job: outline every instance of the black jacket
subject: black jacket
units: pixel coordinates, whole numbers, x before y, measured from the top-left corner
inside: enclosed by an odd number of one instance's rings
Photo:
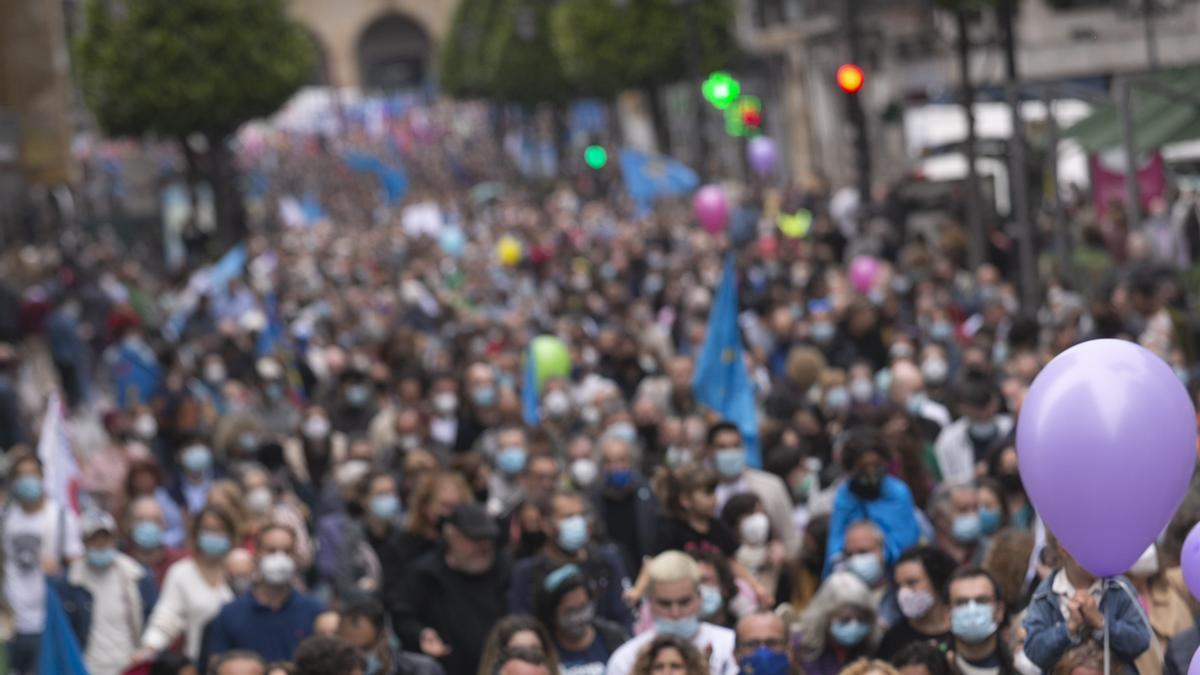
[[[451,649],[451,653],[440,661],[448,673],[474,673],[478,668],[484,642],[494,623],[507,613],[507,599],[511,570],[510,560],[500,551],[491,569],[481,575],[469,575],[452,570],[446,565],[444,544],[440,544],[435,550],[418,558],[409,569],[402,594],[389,607],[395,627],[404,649],[419,650],[421,630],[432,627]]]

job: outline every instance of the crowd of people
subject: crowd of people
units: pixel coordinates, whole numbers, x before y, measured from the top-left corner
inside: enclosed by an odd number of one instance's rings
[[[1013,432],[1024,394],[1053,354],[1092,336],[1135,339],[1161,355],[1192,385],[1195,345],[1177,257],[1162,254],[1141,232],[1082,239],[1092,264],[1045,278],[1041,307],[1022,307],[1000,249],[993,264],[966,269],[961,227],[912,232],[881,207],[862,223],[839,218],[819,184],[784,192],[785,209],[806,205],[815,219],[805,238],[783,238],[767,215],[737,255],[741,332],[757,409],[757,439],[698,402],[693,383],[728,241],[694,226],[685,200],[662,199],[648,214],[633,208],[612,177],[583,174],[541,189],[514,181],[484,198],[469,193],[465,165],[452,157],[427,164],[460,169],[417,173],[407,203],[437,214],[433,231],[357,201],[338,191],[354,179],[317,142],[271,160],[279,173],[320,188],[329,211],[316,223],[261,231],[243,242],[244,263],[218,279],[217,266],[165,273],[108,237],[78,236],[8,255],[0,288],[0,444],[3,448],[3,601],[9,674],[35,674],[48,616],[60,604],[90,673],[569,675],[774,675],[1095,675],[1110,660],[1114,673],[1183,674],[1200,639],[1196,610],[1177,569],[1182,536],[1200,511],[1191,501],[1124,578],[1095,579],[1045,529],[1023,490]],[[532,337],[559,337],[570,349],[570,376],[547,379],[535,393],[540,420],[527,425],[524,358]],[[78,485],[63,494],[45,464],[53,443],[68,444],[79,466]],[[865,293],[849,283],[846,260],[864,253],[884,262]],[[59,439],[38,438],[54,410],[60,392],[66,430]],[[500,261],[494,248],[502,235],[523,243],[520,261]],[[464,234],[461,248],[438,238],[449,227]]]

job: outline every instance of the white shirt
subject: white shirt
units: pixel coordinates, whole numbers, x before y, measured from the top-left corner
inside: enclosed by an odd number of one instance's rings
[[[143,610],[137,582],[146,573],[137,562],[120,553],[113,564],[104,570],[97,570],[81,560],[73,564],[68,577],[71,584],[86,589],[92,596],[92,613],[84,660],[90,675],[121,675],[128,666],[141,634]]]
[[[84,554],[77,517],[69,509],[61,511],[60,507],[47,498],[38,512],[28,513],[15,502],[6,508],[3,529],[4,575],[4,594],[13,610],[15,632],[22,634],[40,634],[45,624],[45,593],[46,581],[42,566],[43,560],[52,559],[61,562],[63,558],[78,558]],[[59,536],[60,521],[65,531]]]
[[[691,641],[702,654],[706,654],[711,646],[711,654],[708,660],[711,675],[735,675],[739,670],[734,656],[735,640],[736,636],[733,630],[702,622],[699,630]],[[629,675],[642,649],[656,637],[656,630],[650,629],[629,640],[612,655],[607,665],[606,675]]]
[[[181,634],[186,636],[184,654],[194,661],[199,655],[203,628],[234,595],[224,582],[214,588],[204,579],[193,559],[187,558],[174,563],[168,570],[159,596],[142,639],[143,646],[156,650],[167,649]]]

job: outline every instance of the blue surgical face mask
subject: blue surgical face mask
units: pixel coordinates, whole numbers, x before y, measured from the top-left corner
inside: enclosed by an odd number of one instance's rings
[[[689,640],[695,636],[699,630],[700,626],[699,618],[695,615],[678,619],[661,618],[657,617],[654,619],[656,634],[661,635],[669,635]]]
[[[978,511],[982,535],[989,535],[995,532],[1001,524],[1001,513],[998,509],[984,508],[981,507]]]
[[[994,606],[990,603],[981,604],[973,602],[953,608],[951,615],[951,630],[957,638],[968,644],[978,644],[986,640],[996,632],[997,625],[994,619]]]
[[[787,675],[790,671],[790,664],[786,652],[772,650],[765,645],[760,647],[750,655],[741,657],[738,661],[740,673],[751,673],[755,675]]]
[[[836,328],[831,322],[825,321],[816,321],[810,325],[810,334],[813,340],[819,344],[827,344],[832,340],[836,332]]]
[[[20,501],[28,504],[36,501],[42,497],[43,493],[43,487],[42,480],[36,476],[22,476],[13,481],[12,490],[15,497]]]
[[[471,392],[471,397],[476,406],[483,408],[489,408],[496,404],[497,394],[495,387],[488,385],[475,387]]]
[[[723,599],[719,588],[711,585],[703,584],[700,586],[701,598],[701,616],[707,619],[715,615],[721,608],[723,604]]]
[[[519,474],[524,470],[526,464],[527,454],[525,449],[519,446],[511,446],[500,450],[497,454],[497,466],[502,472],[511,476]]]
[[[194,473],[200,473],[209,469],[212,464],[212,455],[208,448],[198,445],[190,447],[184,451],[181,457],[181,463],[187,471]]]
[[[851,400],[849,392],[845,387],[838,386],[832,388],[826,392],[825,401],[829,410],[836,412],[844,411],[849,407]]]
[[[873,587],[882,578],[883,572],[879,556],[873,553],[862,553],[850,556],[846,560],[846,569],[857,576],[868,586]]]
[[[978,443],[989,443],[995,439],[998,433],[998,429],[994,421],[989,421],[983,422],[972,422],[969,426],[968,433],[971,439]]]
[[[87,562],[91,566],[97,569],[105,569],[111,566],[115,560],[116,552],[113,547],[98,549],[88,549],[86,553]]]
[[[952,523],[952,535],[954,539],[961,543],[972,543],[978,540],[981,534],[982,530],[981,518],[977,512],[973,512],[968,514],[960,514],[955,516]]]
[[[371,393],[370,389],[367,385],[359,384],[347,388],[346,393],[346,399],[349,404],[354,407],[363,407],[370,401]]]
[[[230,539],[226,534],[210,532],[200,532],[197,538],[197,547],[201,553],[209,557],[216,558],[222,556],[230,550],[231,544]]]
[[[557,543],[562,550],[569,553],[573,553],[581,549],[588,541],[588,526],[586,518],[581,515],[575,515],[559,521]]]
[[[830,634],[834,641],[840,645],[846,647],[853,647],[859,645],[867,637],[870,632],[870,627],[864,622],[854,619],[849,620],[839,621],[832,622],[830,626]]]
[[[628,485],[632,478],[632,471],[627,468],[622,470],[611,470],[606,472],[605,477],[606,484],[611,487],[619,490],[624,488]]]
[[[383,494],[373,496],[370,501],[370,508],[372,515],[382,520],[392,520],[399,514],[400,508],[400,499],[394,494]]]
[[[617,438],[631,444],[637,442],[637,433],[636,429],[632,424],[625,422],[618,422],[607,429],[607,435]]]
[[[154,549],[158,548],[162,545],[163,529],[157,522],[151,521],[139,521],[133,525],[131,533],[131,538],[137,546],[143,549]]]
[[[284,394],[284,390],[282,385],[278,383],[272,382],[264,386],[264,391],[267,398],[272,401],[278,401],[282,399]]]
[[[725,448],[717,450],[714,455],[714,467],[719,475],[723,478],[734,478],[741,475],[745,469],[746,457],[745,449],[741,447]]]

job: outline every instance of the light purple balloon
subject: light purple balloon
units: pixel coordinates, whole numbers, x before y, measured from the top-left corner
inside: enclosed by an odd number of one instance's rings
[[[778,157],[776,144],[771,138],[764,136],[759,136],[752,139],[747,146],[747,152],[749,164],[756,174],[763,177],[771,173],[775,168]]]
[[[1196,425],[1193,405],[1183,385],[1162,358],[1132,342],[1104,339],[1081,343],[1054,358],[1035,379],[1021,408],[1016,440],[1020,474],[1029,498],[1052,532],[1085,569],[1100,577],[1116,576],[1129,569],[1166,526],[1186,494],[1195,463]]]
[[[693,199],[693,206],[696,217],[708,233],[716,234],[724,230],[728,222],[730,215],[729,205],[723,191],[719,186],[710,184],[702,187],[697,191]]]
[[[1180,555],[1182,572],[1185,582],[1194,598],[1200,599],[1200,522],[1191,529],[1184,542]]]
[[[1200,675],[1200,648],[1198,648],[1191,659],[1188,670],[1188,675]]]

